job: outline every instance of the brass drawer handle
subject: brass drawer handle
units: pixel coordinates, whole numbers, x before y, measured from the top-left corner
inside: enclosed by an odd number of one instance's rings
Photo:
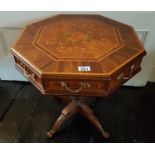
[[[23,68],[26,66],[24,64],[20,62],[19,65]]]
[[[23,73],[26,78],[30,78],[31,75],[27,73],[26,68],[24,68],[24,72]]]
[[[85,82],[80,82],[80,87],[78,89],[74,90],[70,89],[67,84],[66,82],[61,82],[61,87],[66,89],[68,91],[73,93],[77,93],[81,91],[83,88],[87,88],[90,87],[90,84]]]
[[[132,76],[132,74],[134,66],[133,64],[130,69],[130,75],[126,77],[125,75],[124,77],[124,73],[121,73],[117,78],[117,80],[123,79],[124,80],[130,79]]]
[[[24,72],[23,73],[26,78],[30,78],[34,80],[35,80],[35,74],[34,73],[30,74],[29,75],[24,67]]]

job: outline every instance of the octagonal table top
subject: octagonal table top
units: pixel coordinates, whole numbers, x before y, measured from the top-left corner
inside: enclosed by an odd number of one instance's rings
[[[59,15],[40,21],[27,25],[22,34],[12,49],[12,53],[27,63],[36,73],[42,77],[57,77],[61,76],[70,77],[87,77],[87,76],[96,78],[100,77],[105,78],[109,78],[119,70],[124,67],[128,64],[136,59],[136,58],[145,54],[145,51],[133,28],[130,26],[99,15]]]

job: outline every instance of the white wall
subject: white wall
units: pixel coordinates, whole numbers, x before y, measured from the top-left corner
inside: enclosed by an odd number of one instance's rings
[[[22,75],[19,74],[14,68],[14,61],[11,54],[9,54],[9,49],[18,37],[22,29],[26,24],[39,20],[58,14],[72,14],[76,13],[81,14],[100,14],[107,17],[111,18],[133,26],[137,32],[141,40],[144,44],[147,54],[144,59],[142,63],[142,71],[139,73],[131,80],[127,83],[125,84],[130,85],[141,86],[145,85],[147,81],[155,81],[155,12],[0,12],[0,78],[3,80],[25,80]]]

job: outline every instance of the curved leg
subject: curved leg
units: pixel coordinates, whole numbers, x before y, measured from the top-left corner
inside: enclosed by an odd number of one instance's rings
[[[55,133],[59,130],[61,125],[74,114],[76,113],[76,103],[72,102],[66,106],[62,111],[60,116],[58,118],[54,124],[52,128],[48,133],[47,131],[47,136],[50,138],[52,138]]]
[[[104,138],[108,138],[109,137],[109,133],[104,130],[98,120],[94,115],[92,110],[84,103],[81,103],[80,105],[79,112],[89,120],[96,128],[100,131]]]

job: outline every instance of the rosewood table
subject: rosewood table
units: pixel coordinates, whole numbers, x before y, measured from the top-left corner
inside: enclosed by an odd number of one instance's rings
[[[100,132],[105,138],[109,138],[109,133],[104,130],[98,120],[94,115],[92,111],[87,104],[87,99],[91,96],[97,97],[98,96],[108,96],[115,90],[141,70],[140,65],[143,57],[146,53],[133,28],[130,26],[99,15],[60,15],[30,24],[25,28],[21,36],[13,48],[10,48],[15,59],[16,67],[34,86],[40,90],[42,94],[50,94],[61,98],[67,104],[54,124],[51,130],[46,135],[51,138],[60,128],[63,123],[77,112],[81,114],[89,120]]]

